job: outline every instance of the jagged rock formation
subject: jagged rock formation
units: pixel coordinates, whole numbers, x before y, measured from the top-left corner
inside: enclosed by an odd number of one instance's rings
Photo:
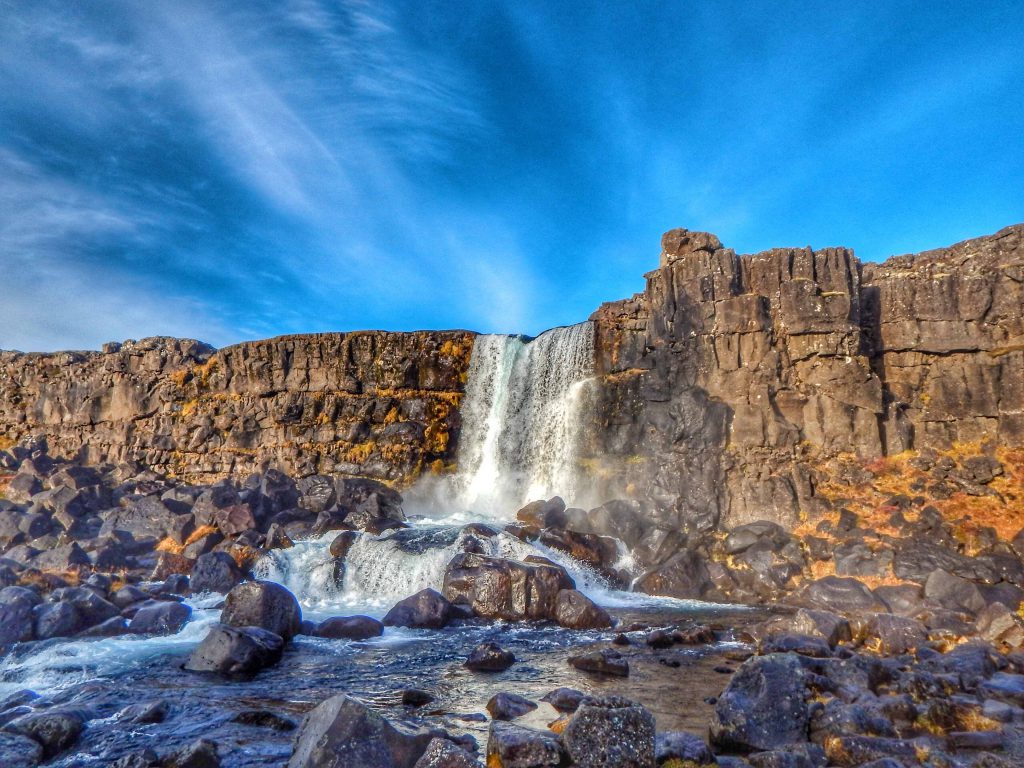
[[[652,525],[669,530],[707,529],[767,518],[791,526],[822,503],[816,489],[822,464],[839,454],[878,456],[957,443],[1024,444],[1024,225],[986,237],[881,264],[861,264],[848,249],[780,249],[739,257],[711,234],[674,230],[664,235],[660,266],[647,275],[647,289],[630,299],[605,305],[594,314],[599,382],[585,462],[604,498],[631,496],[648,501]],[[443,469],[455,459],[461,401],[474,336],[466,331],[451,332],[318,334],[244,343],[216,351],[200,342],[160,338],[109,346],[104,351],[43,354],[0,353],[0,435],[8,444],[33,435],[46,435],[52,453],[94,462],[131,459],[190,480],[203,481],[273,465],[291,474],[339,473],[406,483],[428,468]]]
[[[625,491],[656,501],[663,524],[678,528],[707,528],[767,518],[790,525],[815,507],[816,468],[828,457],[848,451],[865,457],[892,454],[913,448],[946,448],[955,442],[1021,444],[1024,440],[1024,226],[1018,225],[986,237],[914,256],[895,257],[882,264],[861,264],[848,249],[779,249],[739,257],[712,234],[674,230],[663,236],[660,267],[647,275],[647,289],[629,300],[603,305],[592,317],[597,326],[601,422],[592,438],[592,453],[605,456],[606,496]]]
[[[64,352],[49,354],[0,353],[0,432],[9,444],[27,436],[46,435],[53,455],[76,456],[87,462],[137,460],[154,469],[194,480],[207,480],[273,465],[293,474],[342,473],[396,481],[411,478],[435,462],[451,462],[459,425],[458,410],[472,346],[472,333],[454,331],[403,333],[368,332],[289,336],[240,344],[217,351],[198,341],[161,338],[107,345],[102,352]]]

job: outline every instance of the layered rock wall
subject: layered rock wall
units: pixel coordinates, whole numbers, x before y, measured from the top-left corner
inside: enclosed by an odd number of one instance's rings
[[[879,456],[958,443],[1017,445],[1024,443],[1024,225],[986,237],[880,264],[861,264],[848,249],[777,249],[753,255],[735,255],[713,235],[674,229],[663,237],[660,266],[647,275],[647,290],[627,300],[604,305],[594,315],[598,379],[583,463],[600,500],[625,496],[645,500],[652,524],[667,530],[707,529],[766,518],[792,526],[822,503],[816,491],[822,466],[837,455]],[[470,332],[314,334],[240,344],[217,351],[196,341],[159,338],[108,346],[104,351],[43,354],[0,353],[0,438],[9,443],[34,435],[46,435],[53,452],[94,462],[131,459],[191,480],[208,480],[272,465],[297,476],[318,472],[368,476],[402,485],[427,469],[444,470],[454,462],[461,403],[474,339]]]
[[[459,410],[474,336],[466,331],[401,333],[369,332],[291,336],[240,344],[216,351],[197,341],[160,338],[109,345],[101,352],[68,352],[49,354],[0,353],[0,434],[10,443],[29,436],[46,435],[53,455],[76,456],[88,462],[135,460],[161,471],[198,481],[273,465],[292,474],[339,473],[365,476],[402,483],[432,465],[436,467],[452,462],[459,425]]]
[[[778,249],[742,257],[722,247],[715,235],[675,229],[664,236],[660,267],[647,275],[647,290],[631,299],[602,306],[592,317],[597,324],[601,424],[592,438],[591,452],[604,457],[605,494],[621,490],[654,499],[669,524],[683,528],[706,528],[766,518],[792,525],[815,505],[816,470],[828,457],[847,452],[870,457],[962,442],[1021,445],[1024,436],[1024,228],[1016,225],[991,236],[914,256],[895,257],[882,264],[861,264],[847,249]]]

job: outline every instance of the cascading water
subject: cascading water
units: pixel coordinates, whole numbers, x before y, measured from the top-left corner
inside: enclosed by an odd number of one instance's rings
[[[485,335],[476,338],[462,413],[464,425],[457,458],[459,470],[449,484],[449,503],[492,519],[509,518],[516,509],[529,501],[558,494],[570,501],[583,502],[585,494],[579,469],[582,424],[589,377],[593,374],[594,324],[587,322],[547,331],[529,342],[518,336]]]

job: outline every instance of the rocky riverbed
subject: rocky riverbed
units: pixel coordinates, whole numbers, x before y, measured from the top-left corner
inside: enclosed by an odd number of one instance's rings
[[[637,502],[614,501],[584,512],[554,499],[531,504],[508,517],[457,523],[408,514],[397,491],[374,481],[313,475],[295,479],[273,470],[200,487],[132,465],[87,466],[50,456],[43,441],[29,441],[0,454],[7,472],[0,512],[0,766],[138,766],[535,766],[999,766],[1020,764],[1024,697],[1021,538],[974,519],[966,528],[933,505],[969,489],[986,499],[991,488],[1012,511],[1019,467],[1011,457],[914,456],[913,472],[930,477],[917,495],[872,496],[897,489],[891,467],[870,467],[831,488],[837,502],[793,532],[763,521],[700,537],[666,533]]]

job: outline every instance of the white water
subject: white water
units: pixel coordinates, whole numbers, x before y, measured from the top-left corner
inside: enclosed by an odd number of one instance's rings
[[[529,341],[518,336],[480,335],[474,343],[462,415],[456,475],[410,496],[410,507],[425,507],[428,517],[454,522],[472,520],[508,521],[527,502],[559,495],[571,504],[584,505],[593,501],[579,460],[594,356],[594,324],[586,323],[552,329]],[[428,504],[421,503],[423,497],[432,497]]]
[[[358,537],[345,558],[345,572],[340,584],[335,577],[334,559],[328,548],[336,533],[328,533],[319,538],[296,543],[291,549],[270,551],[257,565],[255,576],[283,584],[298,597],[307,618],[319,619],[346,613],[357,613],[380,617],[400,600],[425,588],[441,589],[447,565],[463,548],[467,534],[454,527],[424,525],[402,531],[391,531],[378,538],[364,533]],[[529,544],[503,532],[491,537],[476,537],[486,555],[522,560],[531,555],[545,557],[565,567],[579,588],[602,605],[638,605],[634,596],[611,588],[603,577],[564,553],[536,544]]]

